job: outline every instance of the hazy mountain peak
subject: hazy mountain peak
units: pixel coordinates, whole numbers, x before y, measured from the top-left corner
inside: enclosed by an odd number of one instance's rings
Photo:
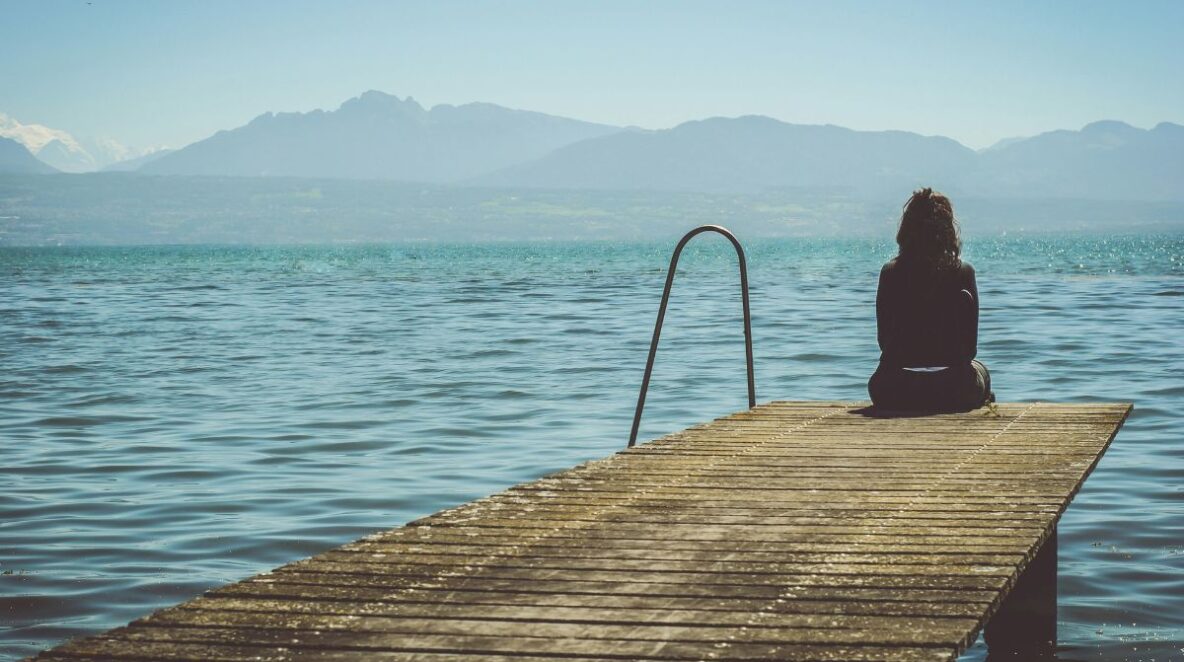
[[[264,124],[276,117],[276,113],[269,111],[258,115],[249,121],[247,126]],[[225,130],[220,132],[225,132]]]
[[[93,156],[75,142],[71,141],[68,143],[62,140],[54,139],[42,146],[36,153],[38,158],[58,169],[67,172],[85,172],[94,170],[96,166]]]
[[[1129,124],[1120,120],[1104,119],[1088,123],[1082,129],[1083,132],[1093,132],[1109,130],[1138,130]]]
[[[10,138],[24,145],[30,152],[35,154],[49,143],[55,140],[59,141],[69,149],[81,151],[81,147],[72,135],[65,131],[38,124],[25,124],[14,118],[0,112],[0,137]]]
[[[0,137],[0,173],[11,174],[45,174],[55,172],[55,169],[34,157],[24,144],[12,138]]]
[[[768,116],[753,114],[734,117],[715,116],[697,120],[691,120],[675,126],[672,130],[700,127],[757,126],[766,126],[789,125],[784,122]]]
[[[1081,129],[1081,133],[1089,135],[1128,135],[1142,133],[1143,131],[1124,122],[1116,120],[1101,120],[1087,124]]]
[[[376,90],[370,90],[342,103],[338,110],[347,113],[364,113],[374,115],[398,115],[419,116],[426,112],[424,108],[410,96],[401,100],[399,97]]]

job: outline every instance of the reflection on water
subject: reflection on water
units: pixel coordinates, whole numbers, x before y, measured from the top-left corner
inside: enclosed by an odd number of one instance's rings
[[[4,478],[0,506],[0,658],[16,658],[72,636],[114,626],[207,589],[624,446],[670,245],[546,244],[335,248],[0,249],[0,461]],[[1184,403],[1184,238],[1087,238],[968,241],[967,254],[979,271],[983,307],[980,356],[991,368],[1000,400],[1133,400],[1136,411],[1060,526],[1060,660],[1184,660],[1184,471],[1179,410]],[[876,272],[891,247],[870,241],[749,242],[758,399],[861,399],[876,358],[873,308]],[[640,436],[654,436],[746,406],[741,328],[733,258],[718,237],[688,248],[668,318]]]

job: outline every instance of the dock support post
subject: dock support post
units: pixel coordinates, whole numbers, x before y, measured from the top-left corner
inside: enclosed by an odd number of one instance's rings
[[[1057,633],[1057,535],[1055,527],[1052,532],[986,627],[984,635],[992,661],[1003,659],[1040,659],[1055,652]]]

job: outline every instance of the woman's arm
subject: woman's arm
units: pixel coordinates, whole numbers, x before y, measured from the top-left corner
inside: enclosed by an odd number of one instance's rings
[[[892,279],[891,268],[893,263],[889,262],[881,269],[876,296],[877,338],[881,353],[881,362],[885,362],[894,349],[893,344],[894,310],[898,307],[893,300],[891,283]]]
[[[963,288],[970,293],[972,300],[969,305],[966,318],[966,327],[963,338],[962,357],[967,362],[976,357],[977,351],[977,342],[980,302],[977,287],[975,269],[968,263],[963,261]]]

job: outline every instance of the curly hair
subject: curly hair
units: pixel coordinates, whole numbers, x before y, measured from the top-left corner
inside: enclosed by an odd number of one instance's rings
[[[944,195],[927,187],[915,191],[904,206],[896,241],[899,248],[899,257],[928,265],[936,269],[955,268],[960,265],[961,242],[958,224],[950,200]]]

